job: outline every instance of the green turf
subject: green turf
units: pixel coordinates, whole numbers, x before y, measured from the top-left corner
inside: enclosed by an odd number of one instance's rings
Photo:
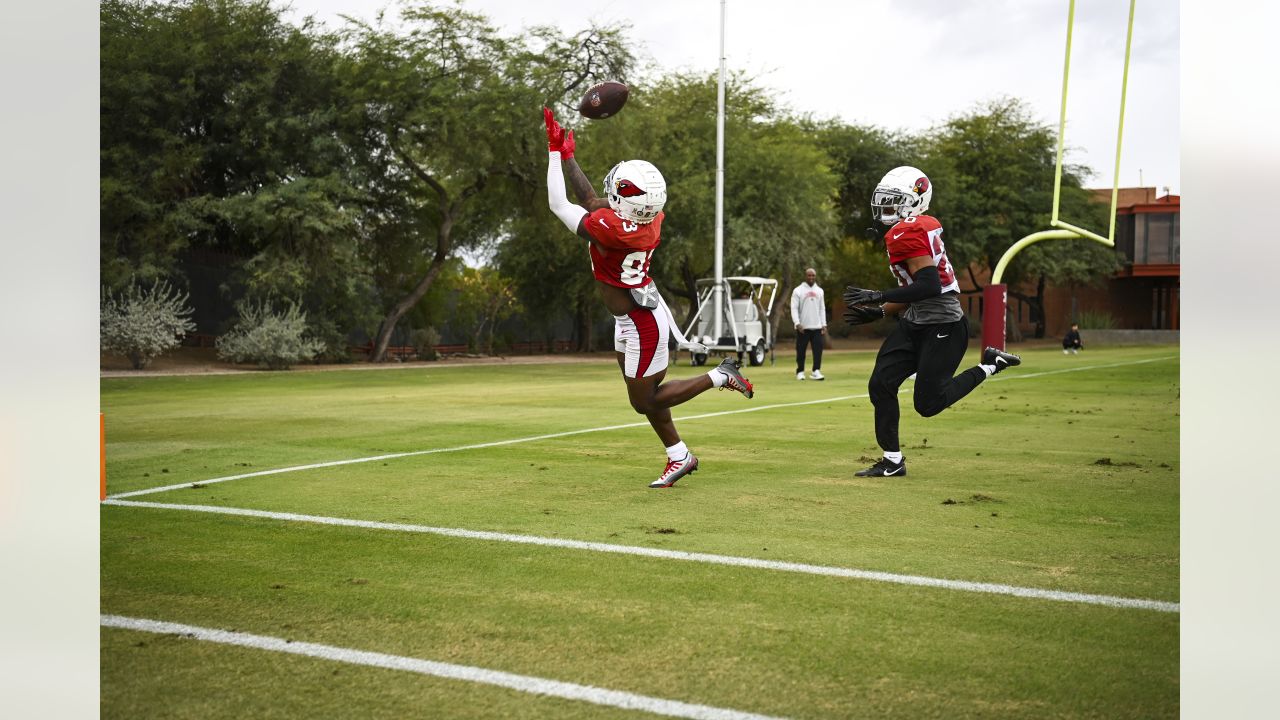
[[[691,702],[794,717],[1168,717],[1178,711],[1178,615],[502,543],[109,505],[103,509],[102,611],[472,665]],[[1178,361],[1174,346],[1099,350],[1069,357],[1050,350],[1028,350],[1024,367],[1002,374],[938,417],[919,419],[904,395],[903,438],[910,476],[883,481],[851,477],[875,456],[870,404],[864,397],[689,420],[679,427],[703,468],[668,492],[646,489],[665,461],[660,444],[646,426],[523,443],[279,474],[136,497],[141,501],[203,504],[599,541],[1171,601],[1178,600]],[[581,364],[103,380],[111,493],[282,467],[635,423],[615,364]],[[440,717],[609,717],[644,715],[482,686],[111,629],[103,631],[103,716],[403,716],[428,706]],[[758,386],[755,400],[713,391],[675,410],[677,417],[864,394],[872,353],[828,353],[825,383],[796,382],[789,359],[748,372]],[[672,378],[700,372],[681,365]]]

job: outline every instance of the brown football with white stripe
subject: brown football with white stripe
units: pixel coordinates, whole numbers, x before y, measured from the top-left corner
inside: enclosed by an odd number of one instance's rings
[[[629,89],[627,85],[617,81],[605,81],[594,85],[587,90],[578,108],[581,115],[591,119],[605,119],[617,114],[627,102],[629,95]]]

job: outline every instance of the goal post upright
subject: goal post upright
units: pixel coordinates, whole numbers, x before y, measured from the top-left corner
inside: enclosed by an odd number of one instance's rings
[[[720,0],[720,43],[719,70],[717,91],[716,142],[716,166],[714,250],[714,268],[715,282],[713,289],[714,318],[713,322],[714,344],[718,345],[723,335],[723,321],[728,299],[724,297],[723,286],[723,231],[724,153],[725,75],[725,28],[726,0]]]
[[[1007,286],[1002,283],[1003,275],[1010,261],[1025,248],[1042,240],[1085,238],[1114,248],[1124,122],[1136,0],[1130,0],[1124,54],[1113,178],[1110,207],[1108,234],[1104,236],[1060,219],[1061,184],[1065,143],[1065,128],[1075,7],[1075,0],[1069,0],[1061,100],[1050,225],[1054,229],[1035,232],[1023,237],[1007,249],[995,266],[990,283],[984,293],[983,345],[1005,349],[1005,316],[1007,312]],[[995,318],[988,319],[992,312],[999,312],[998,323]]]

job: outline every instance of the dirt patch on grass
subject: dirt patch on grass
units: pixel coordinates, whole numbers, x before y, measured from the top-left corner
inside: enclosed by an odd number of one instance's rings
[[[1114,461],[1108,457],[1106,458],[1101,458],[1094,461],[1093,465],[1113,467],[1142,467],[1138,463],[1129,461]]]
[[[972,494],[967,500],[956,500],[952,498],[945,499],[941,504],[946,505],[956,505],[986,503],[1004,503],[1004,501],[988,495],[982,494]]]

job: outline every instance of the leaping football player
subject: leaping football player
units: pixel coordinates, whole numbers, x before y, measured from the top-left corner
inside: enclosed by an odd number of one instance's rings
[[[574,158],[575,144],[572,131],[565,132],[549,109],[543,108],[550,153],[547,180],[550,210],[573,232],[588,243],[591,265],[601,300],[615,318],[615,348],[632,408],[646,417],[666,448],[667,462],[664,470],[649,488],[667,488],[698,469],[698,458],[686,447],[675,426],[669,409],[713,388],[732,389],[752,398],[753,386],[740,372],[738,363],[728,358],[705,375],[663,383],[668,363],[668,342],[673,330],[678,340],[680,332],[648,272],[652,255],[659,245],[666,193],[666,182],[656,167],[643,160],[624,160],[613,167],[603,181],[605,200],[598,197]],[[567,200],[564,175],[565,169],[580,205]]]
[[[865,477],[906,476],[906,467],[899,443],[899,388],[908,377],[915,373],[914,404],[916,412],[925,417],[935,416],[964,397],[987,378],[1021,362],[1020,357],[989,347],[985,348],[979,364],[953,376],[968,346],[969,327],[959,302],[959,287],[944,248],[942,225],[926,213],[934,190],[927,176],[915,167],[901,166],[888,172],[873,191],[872,214],[882,224],[891,228],[883,235],[890,269],[899,286],[885,291],[848,287],[844,295],[848,310],[843,317],[851,324],[869,323],[891,314],[898,317],[897,326],[881,345],[868,385],[874,409],[876,439],[884,456],[871,467],[854,474]]]

